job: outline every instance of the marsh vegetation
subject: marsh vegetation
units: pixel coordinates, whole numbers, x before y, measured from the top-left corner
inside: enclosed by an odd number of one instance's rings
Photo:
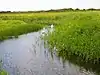
[[[32,13],[1,13],[0,16],[0,40],[3,40],[14,37],[18,37],[18,35],[25,34],[25,33],[34,32],[39,30],[48,25],[54,24],[55,26],[54,32],[51,34],[50,32],[48,37],[47,35],[45,38],[47,40],[48,40],[49,47],[53,49],[55,47],[56,47],[58,55],[59,56],[65,59],[67,58],[69,59],[74,56],[77,58],[80,57],[81,60],[79,61],[82,61],[86,63],[99,64],[100,62],[100,11],[74,11],[76,12],[71,11],[69,12],[50,12]]]

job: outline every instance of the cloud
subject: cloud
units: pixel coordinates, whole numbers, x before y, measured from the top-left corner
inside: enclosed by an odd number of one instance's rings
[[[51,9],[66,8],[100,8],[100,1],[98,0],[1,0],[0,3],[0,10],[46,10]]]

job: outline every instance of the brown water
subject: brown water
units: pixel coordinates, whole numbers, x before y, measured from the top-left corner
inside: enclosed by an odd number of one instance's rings
[[[0,43],[0,56],[3,61],[3,68],[7,70],[10,74],[11,75],[96,75],[93,72],[87,71],[83,68],[73,64],[70,62],[66,60],[66,62],[64,63],[61,58],[57,57],[56,54],[57,53],[51,53],[48,48],[45,48],[44,45],[44,40],[41,40],[40,35],[41,35],[41,31],[37,32],[27,34],[23,35],[22,35],[15,39],[14,37],[14,39],[6,40]]]

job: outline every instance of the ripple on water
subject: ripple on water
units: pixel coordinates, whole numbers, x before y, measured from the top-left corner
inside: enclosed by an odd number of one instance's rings
[[[78,66],[68,62],[67,60],[65,63],[64,63],[61,58],[57,57],[56,54],[52,54],[48,49],[49,48],[44,48],[44,42],[40,37],[41,33],[43,34],[48,32],[48,30],[44,29],[42,32],[42,30],[38,32],[31,33],[19,36],[17,39],[13,39],[15,38],[8,40],[6,40],[0,43],[0,54],[2,57],[4,70],[5,68],[10,74],[11,75],[94,75],[94,73],[87,71],[83,68],[78,67]],[[53,31],[52,29],[51,32]]]

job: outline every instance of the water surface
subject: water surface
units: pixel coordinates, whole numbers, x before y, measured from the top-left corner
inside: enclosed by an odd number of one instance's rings
[[[0,43],[0,56],[3,61],[3,68],[7,70],[10,74],[11,75],[96,75],[93,72],[87,71],[83,68],[73,64],[71,62],[67,61],[64,63],[61,58],[57,57],[56,54],[57,53],[51,53],[48,48],[45,48],[44,45],[44,40],[43,40],[39,37],[41,36],[41,32],[42,32],[44,31],[38,31],[40,32],[35,32],[27,34],[22,35],[15,39],[15,38],[8,40],[6,40]]]

